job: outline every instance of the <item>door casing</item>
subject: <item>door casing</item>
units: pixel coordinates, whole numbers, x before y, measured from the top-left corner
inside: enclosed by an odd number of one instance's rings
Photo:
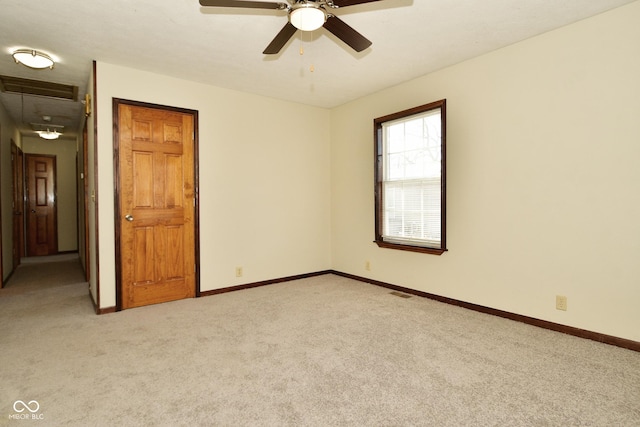
[[[20,264],[21,257],[25,256],[24,247],[25,249],[24,224],[24,155],[21,149],[11,140],[12,179],[13,205],[13,216],[12,220],[13,226],[13,266],[14,272],[16,267]]]

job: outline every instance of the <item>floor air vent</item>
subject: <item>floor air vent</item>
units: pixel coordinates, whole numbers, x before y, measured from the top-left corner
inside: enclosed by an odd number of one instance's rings
[[[395,291],[391,291],[390,294],[398,297],[405,298],[411,298],[411,295],[410,295]]]

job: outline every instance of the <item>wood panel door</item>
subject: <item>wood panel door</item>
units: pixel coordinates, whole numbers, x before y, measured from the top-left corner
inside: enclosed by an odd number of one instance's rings
[[[57,254],[57,227],[56,174],[56,156],[26,154],[27,192],[27,256],[40,256]]]
[[[119,229],[120,307],[123,309],[187,298],[195,296],[195,248],[194,115],[176,111],[123,103],[116,100],[114,106],[118,116],[116,143],[118,154],[118,188],[119,208],[117,224]]]

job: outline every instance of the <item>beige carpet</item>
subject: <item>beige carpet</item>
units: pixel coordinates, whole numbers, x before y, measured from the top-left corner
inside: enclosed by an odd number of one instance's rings
[[[77,254],[66,254],[46,257],[35,257],[23,258],[20,265],[17,268],[6,284],[4,288],[0,289],[0,296],[4,295],[15,294],[39,291],[43,289],[85,282],[85,277]]]
[[[399,298],[385,289],[331,275],[317,277],[225,294],[158,305],[96,317],[84,283],[68,285],[27,293],[0,297],[1,350],[0,355],[0,425],[77,426],[547,426],[640,426],[640,353],[566,335],[416,297]],[[42,418],[36,421],[15,419],[23,413]]]

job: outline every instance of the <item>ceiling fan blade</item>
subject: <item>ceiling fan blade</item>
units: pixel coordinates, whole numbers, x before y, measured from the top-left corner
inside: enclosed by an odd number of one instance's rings
[[[233,0],[200,0],[200,5],[208,7],[228,7],[245,8],[268,9],[274,9],[278,10],[282,9],[286,9],[288,5],[284,3],[269,2],[255,1]]]
[[[342,7],[350,6],[360,4],[378,1],[381,1],[379,0],[333,0],[333,3],[335,6]]]
[[[356,51],[360,52],[372,45],[372,42],[367,39],[346,23],[333,15],[329,15],[324,25],[325,28]]]
[[[287,23],[276,36],[263,52],[263,54],[277,54],[284,46],[295,33],[298,29],[289,22]]]

